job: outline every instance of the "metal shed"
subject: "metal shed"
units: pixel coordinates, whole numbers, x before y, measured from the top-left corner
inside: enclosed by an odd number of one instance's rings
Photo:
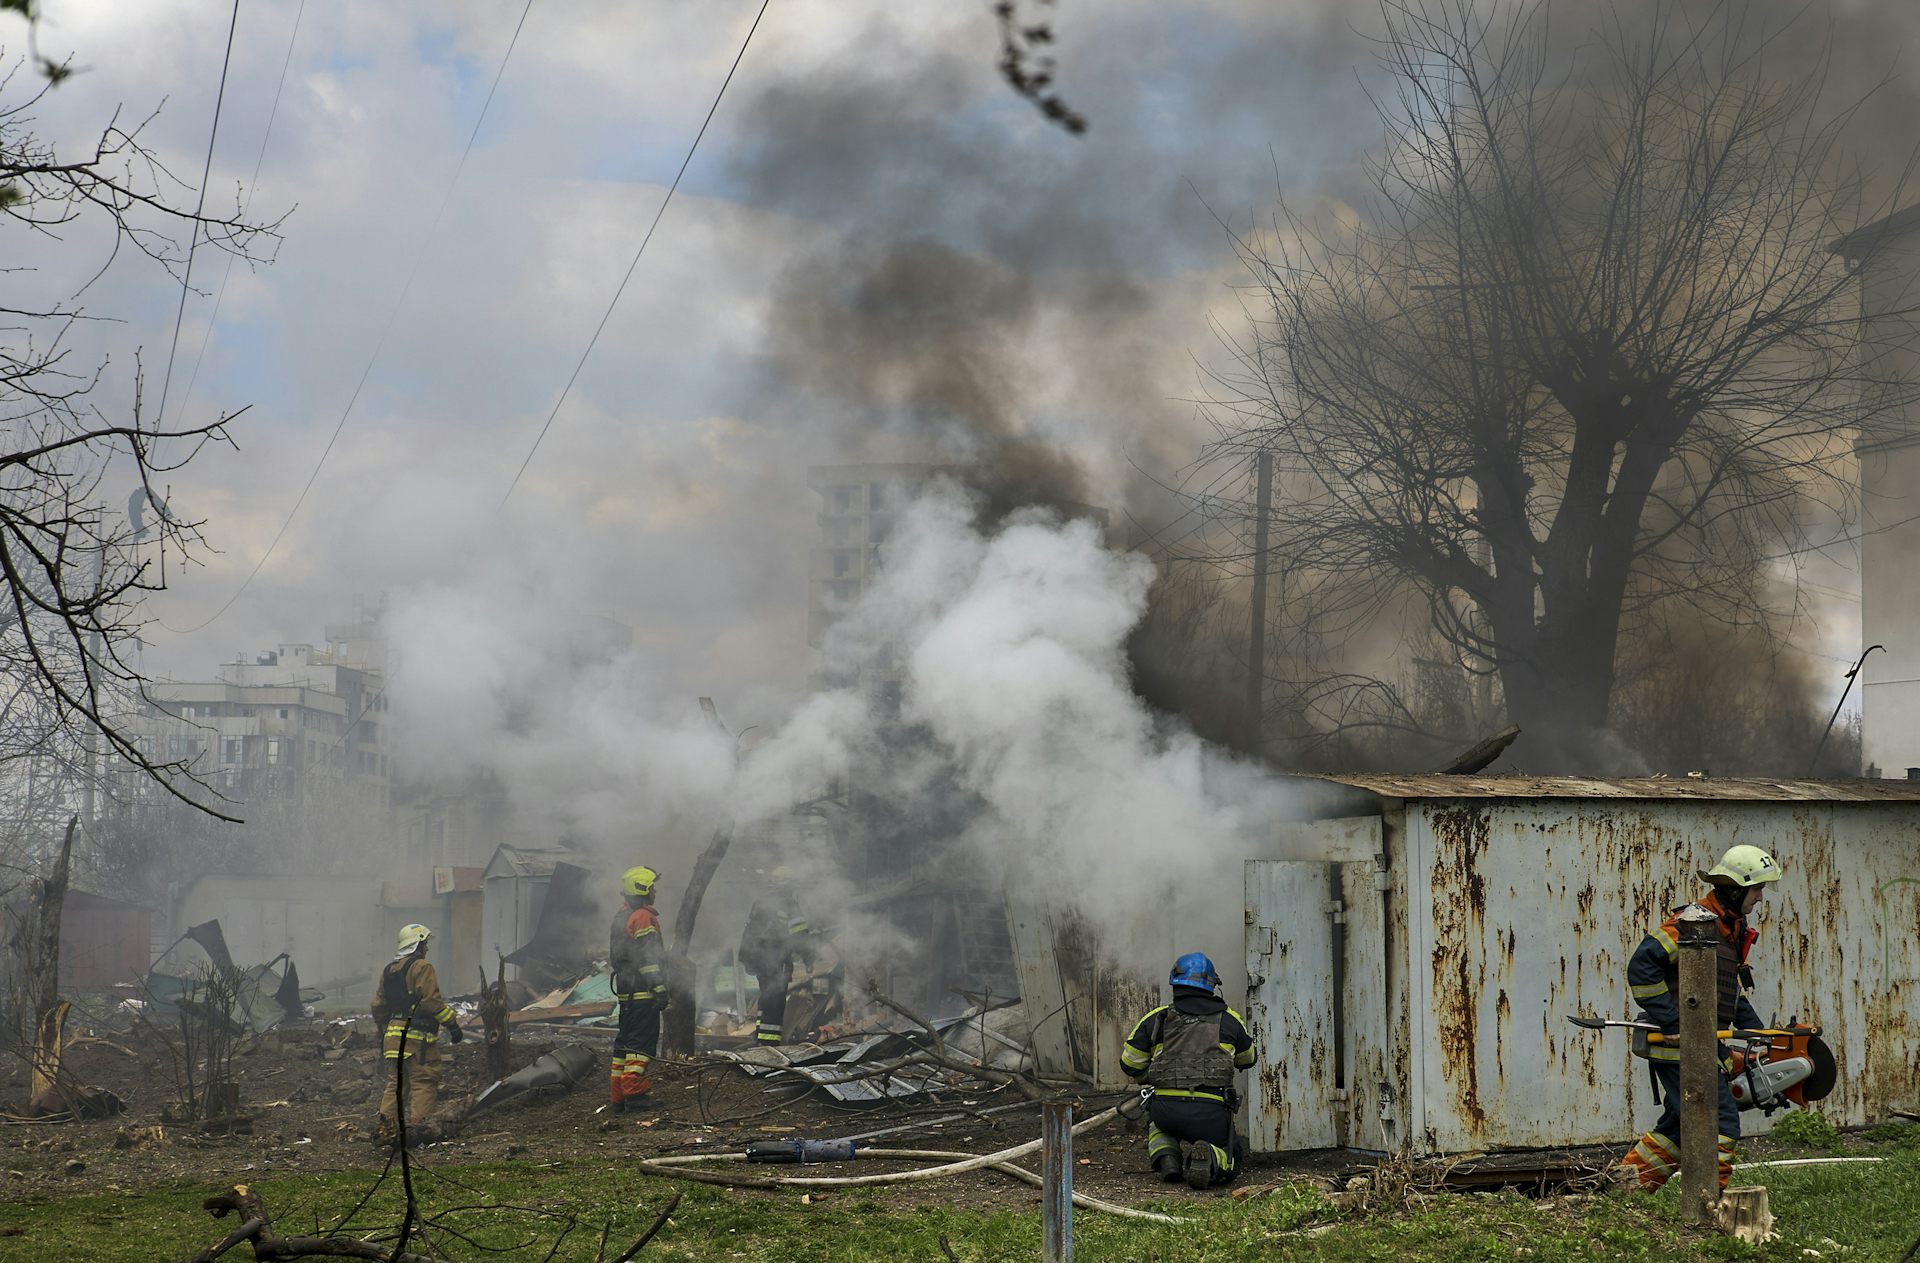
[[[1763,1018],[1819,1022],[1841,1065],[1841,1083],[1821,1109],[1841,1125],[1868,1123],[1920,1099],[1920,784],[1904,782],[1537,778],[1427,775],[1321,777],[1344,792],[1323,818],[1281,826],[1291,852],[1324,859],[1246,862],[1247,1015],[1262,1049],[1246,1107],[1253,1148],[1268,1151],[1333,1146],[1423,1154],[1628,1142],[1654,1113],[1646,1074],[1621,1039],[1568,1026],[1568,1014],[1632,1015],[1624,965],[1645,930],[1702,888],[1694,873],[1736,841],[1771,849],[1787,870],[1761,911],[1755,1003]],[[1760,1115],[1746,1115],[1749,1135],[1766,1129]]]
[[[483,872],[480,941],[480,961],[493,962],[498,954],[510,957],[536,938],[556,868],[590,869],[590,860],[565,847],[533,848],[502,844],[496,850]],[[510,960],[507,977],[520,978],[523,969]]]

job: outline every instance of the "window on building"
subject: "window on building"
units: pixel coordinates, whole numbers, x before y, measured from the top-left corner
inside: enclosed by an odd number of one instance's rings
[[[223,735],[220,739],[220,760],[222,764],[238,764],[243,761],[244,737],[235,735]]]
[[[844,550],[839,550],[834,552],[832,556],[833,574],[837,577],[842,577],[852,573],[855,553]]]
[[[289,708],[285,707],[278,707],[276,717],[281,720],[285,720],[289,718]]]
[[[847,513],[854,511],[857,487],[836,487],[833,493],[833,504],[836,512]]]
[[[269,765],[277,765],[280,760],[280,749],[281,739],[277,736],[268,736],[266,744],[266,760]]]
[[[886,507],[887,491],[885,484],[876,483],[869,486],[869,506],[874,511],[879,511]]]
[[[196,708],[191,705],[186,705],[180,708],[180,717],[189,720],[196,718]]]
[[[169,742],[169,757],[173,760],[190,762],[198,757],[202,749],[202,742],[200,738],[188,736],[173,736]]]

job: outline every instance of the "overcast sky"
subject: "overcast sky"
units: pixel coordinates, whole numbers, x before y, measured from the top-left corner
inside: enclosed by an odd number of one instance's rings
[[[305,6],[251,210],[287,221],[275,264],[234,268],[209,337],[227,260],[203,249],[173,371],[169,420],[251,406],[234,428],[240,450],[210,450],[172,478],[175,511],[206,519],[211,549],[152,603],[163,625],[194,627],[231,599],[287,516],[378,342],[380,358],[310,495],[256,580],[211,626],[185,635],[154,627],[149,669],[191,678],[239,652],[313,639],[364,595],[451,581],[494,585],[501,600],[569,599],[629,621],[675,683],[770,712],[805,678],[805,548],[814,525],[804,466],[913,446],[843,388],[863,375],[807,323],[812,280],[875,264],[872,250],[933,249],[964,260],[955,315],[1013,313],[960,335],[1004,400],[1007,429],[1053,437],[1078,454],[1101,503],[1131,503],[1146,471],[1169,476],[1205,433],[1188,402],[1241,311],[1223,228],[1270,212],[1276,194],[1337,199],[1375,127],[1363,89],[1366,48],[1346,25],[1367,7],[1274,0],[1063,0],[1055,6],[1061,94],[1092,123],[1085,139],[1051,126],[997,78],[998,32],[986,0],[774,0],[675,200],[586,368],[504,513],[497,508],[633,254],[758,7],[756,0],[536,1],[443,219],[432,222],[523,7],[522,0],[407,3],[313,0]],[[45,0],[40,49],[82,68],[34,111],[41,131],[64,147],[85,144],[117,107],[126,119],[165,106],[142,137],[184,183],[198,184],[231,10],[211,1]],[[297,0],[242,3],[208,196],[227,209],[254,168],[299,7]],[[96,403],[125,408],[134,351],[143,351],[154,406],[180,290],[161,270],[124,257],[82,301],[121,322],[89,330],[92,350],[113,356]],[[33,242],[31,286],[66,295],[101,262],[101,244],[80,235],[59,246]],[[1851,606],[1837,602],[1811,649],[1852,654]],[[532,568],[565,576],[558,585],[529,583]]]

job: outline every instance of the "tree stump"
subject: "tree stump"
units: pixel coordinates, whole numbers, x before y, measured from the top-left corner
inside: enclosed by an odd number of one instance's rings
[[[1759,1186],[1727,1188],[1713,1210],[1715,1225],[1724,1233],[1751,1244],[1768,1242],[1776,1235],[1773,1230],[1774,1219],[1769,1210],[1767,1188]]]

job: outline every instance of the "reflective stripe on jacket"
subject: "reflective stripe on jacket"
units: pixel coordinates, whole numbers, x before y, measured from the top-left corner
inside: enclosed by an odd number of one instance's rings
[[[400,1056],[400,1039],[428,1044],[436,1042],[439,1026],[455,1021],[455,1013],[441,995],[434,966],[421,956],[415,955],[388,963],[377,978],[370,1010],[376,1021],[382,1024],[388,1058]]]
[[[664,976],[665,949],[658,913],[650,904],[637,907],[625,906],[616,913],[610,932],[609,957],[612,990],[619,1000],[664,999],[667,992]]]
[[[1218,999],[1203,993],[1177,993],[1172,1004],[1159,1006],[1145,1014],[1135,1025],[1121,1051],[1122,1070],[1133,1079],[1153,1082],[1151,1071],[1154,1057],[1164,1051],[1169,1009],[1190,1017],[1219,1017],[1219,1049],[1234,1070],[1250,1069],[1256,1059],[1255,1046],[1241,1016]],[[1155,1090],[1171,1096],[1197,1096],[1221,1101],[1230,1083],[1222,1082],[1189,1089],[1178,1087]],[[1211,1093],[1202,1088],[1218,1089]]]
[[[1673,992],[1678,982],[1678,917],[1690,904],[1673,909],[1665,921],[1644,937],[1628,963],[1627,975],[1630,993],[1647,1020],[1670,1032],[1679,1028],[1679,1009]],[[1730,917],[1719,901],[1717,891],[1706,894],[1698,903],[1714,914],[1719,937],[1717,946],[1718,1020],[1722,1027],[1759,1028],[1762,1022],[1745,993],[1745,963],[1758,934],[1742,918]],[[1678,1045],[1653,1044],[1643,1054],[1653,1060],[1678,1061]]]

